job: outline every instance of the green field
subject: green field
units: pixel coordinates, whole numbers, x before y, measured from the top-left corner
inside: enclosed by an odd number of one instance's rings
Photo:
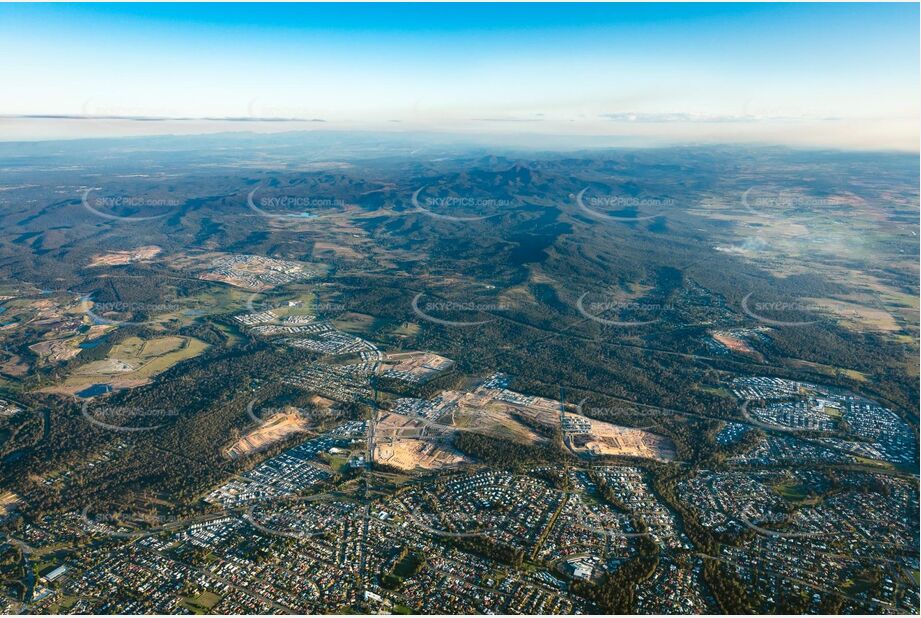
[[[340,474],[348,470],[348,457],[329,455],[328,458],[329,462],[329,466],[336,472]]]
[[[62,386],[52,389],[75,392],[88,385],[100,383],[110,384],[114,387],[134,385],[147,382],[152,378],[181,362],[199,356],[209,345],[193,337],[179,336],[164,336],[144,340],[138,337],[130,337],[112,347],[106,359],[91,362],[79,367],[67,378]]]
[[[773,486],[773,489],[786,500],[791,502],[798,503],[804,502],[809,500],[808,493],[808,487],[800,483],[792,481],[783,481]]]
[[[213,592],[205,591],[194,597],[186,597],[181,601],[181,605],[196,614],[203,614],[210,613],[210,610],[221,600],[220,596]]]
[[[373,331],[377,320],[373,317],[369,315],[354,313],[346,313],[333,321],[334,326],[344,331],[356,334],[366,334]]]

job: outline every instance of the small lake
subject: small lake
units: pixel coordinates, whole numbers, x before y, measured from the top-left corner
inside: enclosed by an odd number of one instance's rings
[[[75,394],[81,398],[88,398],[108,393],[112,391],[112,388],[107,384],[95,384]]]
[[[17,461],[21,459],[28,453],[28,449],[22,449],[9,454],[2,459],[2,463],[12,463]]]

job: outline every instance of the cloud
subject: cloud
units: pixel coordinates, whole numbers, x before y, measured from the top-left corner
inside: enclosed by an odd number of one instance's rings
[[[646,123],[673,123],[677,122],[688,123],[726,123],[772,121],[796,120],[792,117],[777,116],[743,115],[717,115],[677,112],[663,113],[622,112],[600,114],[600,117],[617,122]]]
[[[99,115],[31,114],[29,115],[9,115],[0,117],[9,118],[50,120],[114,120],[144,122],[183,121],[230,122],[306,122],[325,123],[326,120],[319,118],[294,118],[272,117],[188,117],[154,116],[110,115]]]
[[[541,122],[545,119],[541,117],[508,116],[504,117],[496,117],[474,118],[470,120],[477,122]],[[543,116],[543,114],[537,114],[537,116]]]

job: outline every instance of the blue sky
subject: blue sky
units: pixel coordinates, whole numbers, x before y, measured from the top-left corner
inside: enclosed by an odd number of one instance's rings
[[[0,64],[0,115],[300,118],[306,128],[605,135],[662,141],[751,141],[848,147],[917,149],[919,104],[919,9],[917,4],[610,4],[515,4],[123,5],[0,5],[0,55],[14,60]],[[131,123],[86,126],[83,131],[147,132],[209,130],[208,123],[224,129],[228,122]],[[0,139],[51,131],[49,121],[14,124],[9,118],[0,122]],[[249,123],[250,130],[275,130],[299,123]]]

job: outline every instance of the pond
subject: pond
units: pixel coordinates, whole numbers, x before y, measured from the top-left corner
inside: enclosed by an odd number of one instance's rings
[[[75,394],[81,398],[88,398],[111,392],[112,388],[107,384],[95,384]]]

